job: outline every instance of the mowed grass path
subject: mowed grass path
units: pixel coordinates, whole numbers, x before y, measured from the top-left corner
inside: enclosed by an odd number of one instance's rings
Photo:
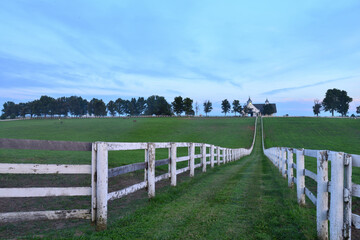
[[[176,187],[168,187],[168,190],[161,193],[151,200],[147,206],[111,224],[106,231],[83,236],[83,238],[136,239],[312,239],[316,238],[315,208],[300,208],[297,204],[295,191],[288,188],[287,183],[280,175],[278,171],[262,153],[260,131],[258,131],[255,148],[251,155],[235,162],[208,170],[206,174],[197,175],[192,179],[181,183]]]

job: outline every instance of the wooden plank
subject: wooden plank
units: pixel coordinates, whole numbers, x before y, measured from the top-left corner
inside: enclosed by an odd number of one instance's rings
[[[202,166],[200,162],[199,164],[194,165],[194,167],[195,169],[201,167]]]
[[[360,216],[356,214],[353,214],[351,215],[352,223],[356,229],[360,229]]]
[[[198,155],[194,155],[194,159],[201,158],[202,158],[202,154],[196,154]]]
[[[292,163],[292,167],[295,169],[297,169],[297,167],[296,163]]]
[[[317,156],[317,152],[320,150],[314,150],[304,149],[304,155],[307,156],[316,158]]]
[[[168,173],[164,173],[166,174],[163,174],[159,176],[155,177],[155,182],[156,182],[166,179],[170,178],[170,174]]]
[[[14,164],[0,163],[0,173],[9,174],[91,174],[91,165],[71,165],[49,164]]]
[[[143,182],[135,184],[126,188],[122,189],[118,191],[115,191],[110,193],[109,192],[107,197],[108,201],[118,199],[125,196],[135,192],[146,187],[147,186],[147,182],[143,181]]]
[[[190,145],[190,143],[186,142],[177,142],[176,145],[177,143],[177,147],[189,147]]]
[[[108,150],[108,151],[112,151],[129,150],[136,150],[147,149],[147,143],[141,142],[136,143],[122,142],[107,142]]]
[[[315,196],[309,189],[305,187],[305,193],[307,197],[308,195],[308,197],[312,202],[315,206],[316,204],[316,202],[317,200]]]
[[[169,159],[164,159],[155,161],[155,167],[165,165],[170,163],[170,159],[168,158]]]
[[[182,157],[178,157],[176,160],[176,162],[188,161],[190,158],[190,156],[184,156]]]
[[[315,181],[317,181],[317,175],[311,171],[306,169],[304,169],[305,171],[305,176],[309,177]]]
[[[350,154],[350,157],[352,157],[352,166],[355,167],[360,167],[360,155]]]
[[[189,170],[191,168],[188,167],[187,167],[180,169],[176,170],[176,174],[180,174]]]
[[[159,143],[154,143],[156,149],[157,148],[170,148],[170,145],[172,145],[168,142],[157,142]]]
[[[60,188],[62,187],[57,188],[53,187],[53,188],[34,187],[32,188],[0,188],[0,197],[42,197],[63,196],[87,196],[91,195],[91,187],[72,187]]]
[[[360,185],[353,183],[352,184],[352,196],[359,197],[360,197]]]
[[[91,216],[90,209],[75,209],[71,210],[64,210],[48,211],[44,211],[22,212],[16,212],[0,213],[0,223],[6,223],[24,221],[43,220],[47,220],[70,219],[91,219]]]
[[[114,177],[123,174],[136,171],[139,170],[145,169],[147,167],[147,163],[145,162],[139,162],[141,163],[136,163],[122,166],[114,168],[108,170],[108,177]]]
[[[55,141],[41,140],[19,139],[15,139],[1,138],[0,141],[0,149],[21,149],[44,150],[67,151],[91,151],[92,149],[92,143],[88,142],[84,142],[62,141]]]

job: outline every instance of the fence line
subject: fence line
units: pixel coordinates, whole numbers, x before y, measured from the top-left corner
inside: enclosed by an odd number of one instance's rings
[[[0,188],[0,198],[13,197],[33,197],[56,196],[91,196],[91,204],[90,209],[81,209],[49,211],[0,213],[0,222],[8,222],[38,220],[65,219],[76,218],[89,219],[96,224],[96,230],[104,230],[107,226],[107,207],[108,201],[118,199],[142,189],[147,188],[149,198],[155,197],[155,188],[156,182],[166,179],[170,179],[171,186],[176,186],[177,182],[177,175],[189,171],[189,176],[193,178],[196,168],[202,168],[202,172],[206,172],[208,165],[212,168],[217,164],[217,166],[237,160],[244,156],[250,155],[253,149],[256,136],[257,126],[257,120],[256,118],[253,140],[250,149],[242,148],[231,149],[204,143],[172,142],[140,143],[102,142],[89,143],[77,142],[49,141],[14,139],[0,139],[0,148],[21,149],[55,150],[60,151],[91,151],[91,165],[68,165],[46,164],[20,164],[0,163],[0,174],[91,174],[91,186],[87,187],[49,188]],[[128,150],[144,150],[144,162],[136,163],[109,169],[108,168],[108,151],[126,151]],[[132,172],[144,169],[144,181],[135,184],[113,192],[108,193],[108,179],[123,174]],[[169,154],[167,159],[155,160],[156,154],[156,149],[168,149]],[[169,165],[168,172],[159,176],[155,176],[155,168],[163,165]],[[188,154],[185,156],[177,156],[177,149],[183,147],[188,148]],[[188,161],[188,166],[177,170],[176,163]],[[200,154],[195,154],[195,148],[200,148]],[[195,159],[200,159],[200,163],[195,164]]]
[[[319,239],[328,239],[330,234],[330,239],[351,239],[351,223],[360,230],[360,216],[351,212],[352,201],[351,196],[360,197],[360,185],[356,184],[352,182],[352,167],[360,167],[360,155],[350,154],[325,150],[297,149],[285,147],[276,147],[265,149],[263,123],[261,118],[262,130],[262,140],[263,152],[282,173],[283,177],[288,179],[289,188],[296,184],[297,198],[299,205],[305,205],[306,195],[316,207],[317,234]],[[305,156],[312,157],[317,159],[317,174],[305,168]],[[316,195],[307,188],[305,182],[305,177],[308,177],[317,182],[317,190]],[[329,173],[328,169],[329,161],[331,162],[331,181],[328,180]],[[293,163],[293,154],[296,154],[296,164]],[[296,178],[292,175],[294,167],[296,170]]]

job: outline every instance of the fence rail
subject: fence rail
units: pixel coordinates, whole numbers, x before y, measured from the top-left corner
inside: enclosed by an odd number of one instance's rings
[[[319,239],[328,239],[330,234],[330,239],[351,239],[351,223],[360,230],[360,216],[352,213],[351,209],[352,203],[352,197],[360,197],[360,185],[356,184],[352,182],[352,167],[360,167],[360,155],[350,154],[325,150],[297,149],[285,147],[276,147],[265,149],[264,141],[263,124],[261,119],[262,129],[262,138],[263,152],[281,172],[284,178],[288,178],[289,187],[296,183],[297,197],[298,203],[305,206],[305,194],[316,207],[317,234]],[[317,164],[317,174],[305,168],[305,156],[316,158]],[[305,176],[313,179],[317,184],[317,190],[316,194],[312,193],[305,185]],[[331,167],[331,181],[329,181],[329,173],[328,166],[330,161]],[[293,154],[296,154],[296,163],[293,163]],[[292,176],[293,169],[296,169],[296,177]]]
[[[72,218],[91,219],[91,221],[96,223],[96,229],[101,230],[106,229],[107,223],[107,207],[108,201],[118,199],[142,189],[146,188],[150,199],[155,196],[155,186],[156,182],[166,179],[171,179],[171,186],[176,186],[177,182],[177,175],[189,171],[190,178],[194,176],[196,168],[201,168],[202,172],[206,172],[208,164],[212,168],[216,165],[225,164],[239,159],[251,153],[255,143],[257,119],[256,118],[253,140],[250,149],[241,148],[231,149],[204,143],[172,142],[140,143],[106,142],[97,142],[93,143],[81,142],[48,141],[40,140],[6,139],[0,139],[0,149],[29,149],[44,150],[67,151],[91,151],[91,165],[68,165],[46,164],[22,164],[0,163],[0,174],[91,174],[91,186],[87,187],[47,188],[0,188],[0,198],[7,197],[27,197],[72,196],[91,196],[91,204],[90,209],[81,209],[50,211],[0,213],[0,222],[8,222],[53,219],[68,219]],[[108,151],[127,151],[129,150],[145,150],[145,156],[144,162],[136,163],[109,169],[108,168]],[[132,172],[144,169],[144,181],[135,184],[109,193],[108,190],[108,179],[123,174]],[[168,158],[155,161],[156,149],[168,149],[169,154]],[[168,172],[158,176],[155,175],[155,166],[169,165]],[[177,152],[178,148],[188,148],[188,154],[185,156],[178,156]],[[176,162],[188,162],[188,166],[177,170]],[[200,154],[195,154],[196,147],[200,150]],[[195,164],[195,159],[200,159],[200,163]]]

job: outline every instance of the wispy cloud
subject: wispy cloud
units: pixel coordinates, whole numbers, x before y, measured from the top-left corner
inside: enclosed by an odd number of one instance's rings
[[[345,77],[333,79],[328,80],[324,81],[321,81],[316,83],[299,86],[295,87],[285,88],[277,89],[265,92],[263,92],[263,94],[268,95],[272,95],[280,93],[285,92],[302,89],[307,88],[308,88],[325,84],[342,80],[345,80],[353,78],[353,76],[348,76],[350,77]]]

